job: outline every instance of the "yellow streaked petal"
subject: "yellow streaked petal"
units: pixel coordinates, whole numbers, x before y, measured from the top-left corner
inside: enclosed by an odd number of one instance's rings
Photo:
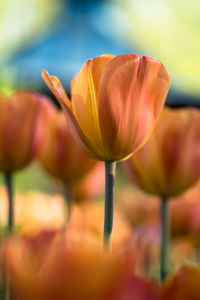
[[[76,118],[79,125],[83,132],[96,148],[100,148],[103,153],[104,149],[102,141],[101,133],[99,125],[98,102],[98,93],[100,80],[104,69],[107,64],[113,59],[113,55],[104,55],[87,61],[83,66],[80,72],[76,76],[72,83],[72,109],[73,113]]]
[[[59,102],[63,102],[64,103],[71,109],[71,103],[59,79],[55,76],[50,76],[50,74],[45,70],[43,70],[42,73],[42,77],[45,82],[49,88],[52,92]]]

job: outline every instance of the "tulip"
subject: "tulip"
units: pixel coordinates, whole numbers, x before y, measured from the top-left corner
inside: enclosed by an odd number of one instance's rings
[[[95,199],[100,196],[103,190],[103,186],[105,185],[104,166],[101,161],[100,163],[99,161],[90,173],[76,184],[72,187],[72,198],[76,203],[80,204],[86,201]]]
[[[140,186],[145,191],[149,193],[167,197],[175,196],[183,192],[193,185],[198,179],[200,175],[200,137],[199,130],[200,114],[198,110],[191,108],[173,110],[168,108],[165,108],[155,129],[151,137],[143,147],[125,163],[129,175],[133,182]]]
[[[111,246],[111,241],[113,221],[113,198],[114,188],[115,166],[116,162],[127,158],[135,151],[144,144],[154,127],[164,104],[168,92],[170,79],[169,75],[161,62],[153,58],[134,54],[128,54],[115,57],[112,55],[103,55],[87,61],[72,81],[71,90],[71,102],[68,98],[58,78],[54,76],[50,76],[46,70],[42,72],[43,79],[59,101],[64,111],[74,137],[78,145],[90,156],[98,160],[105,161],[106,169],[105,206],[104,241],[104,246]]]
[[[72,82],[71,91],[72,98],[70,102],[58,78],[54,76],[50,76],[45,70],[42,73],[43,78],[60,103],[68,119],[76,141],[90,156],[96,159],[106,161],[117,161],[125,159],[144,143],[150,134],[157,120],[165,101],[169,87],[169,76],[163,64],[154,58],[132,54],[115,56],[111,55],[103,55],[87,61],[83,66]]]
[[[71,201],[77,185],[87,177],[97,165],[97,161],[90,158],[84,154],[77,145],[72,137],[66,122],[65,117],[62,111],[55,110],[53,116],[48,124],[48,128],[45,132],[44,137],[39,155],[40,161],[43,167],[49,174],[58,179],[61,180],[64,185],[66,193],[66,201],[68,206],[67,219],[69,220],[71,212]]]
[[[77,240],[77,238],[82,239],[88,242],[96,247],[101,248],[101,243],[103,235],[104,208],[102,202],[86,202],[74,208],[70,221],[66,229],[68,239]],[[128,221],[115,209],[114,219],[113,234],[113,251],[120,251],[128,246],[132,247],[134,243],[134,239],[132,229]]]
[[[7,173],[15,172],[22,169],[28,165],[36,156],[40,147],[43,136],[47,118],[52,111],[52,107],[48,97],[28,91],[18,91],[8,99],[0,94],[0,171]]]
[[[0,265],[3,277],[4,282],[4,286],[8,286],[10,294],[10,298],[16,300],[20,299],[21,300],[34,300],[36,299],[41,300],[45,300],[44,295],[43,278],[40,274],[45,265],[45,260],[49,251],[53,245],[56,233],[53,231],[44,231],[35,236],[31,237],[25,237],[13,236],[8,238],[2,242],[1,247]]]
[[[10,203],[9,210],[9,217],[8,224],[9,230],[12,230],[13,222],[13,195],[12,172],[20,170],[27,166],[36,156],[40,147],[45,127],[45,123],[51,114],[52,110],[51,104],[47,97],[28,91],[17,91],[8,100],[4,95],[0,95],[0,171],[4,172],[5,176],[5,180],[8,190],[8,194]]]
[[[64,210],[65,206],[64,198],[59,194],[47,194],[40,191],[33,191],[23,192],[16,191],[15,196],[15,204],[14,209],[15,223],[18,233],[27,235],[39,233],[42,230],[49,229],[49,228],[58,230],[64,226],[65,216]],[[6,191],[4,187],[0,187],[0,227],[6,224],[6,219],[8,208],[6,200]]]
[[[117,198],[120,211],[127,217],[133,227],[134,228],[145,223],[157,223],[158,219],[159,203],[158,197],[152,196],[143,192],[142,190],[136,188],[128,187],[130,186],[126,186],[119,189]]]
[[[62,300],[66,299],[75,300],[102,300],[112,299],[119,285],[126,275],[130,267],[130,263],[124,255],[115,253],[112,256],[106,252],[91,246],[82,241],[70,241],[66,235],[56,234],[53,232],[44,232],[34,237],[11,237],[4,242],[1,251],[1,265],[5,279],[5,274],[9,274],[9,283],[12,299],[29,300],[35,299],[44,300]]]
[[[169,300],[167,299],[174,300],[190,300],[188,299],[195,300],[199,300],[200,291],[200,287],[199,283],[200,279],[200,268],[195,266],[191,266],[187,265],[189,266],[184,266],[180,268],[176,274],[166,282],[165,286],[163,288],[163,294],[162,299],[165,300]]]
[[[125,283],[118,296],[115,300],[161,300],[161,289],[159,285],[153,282],[143,278],[136,275],[131,275],[125,282]]]
[[[198,179],[200,175],[200,136],[199,132],[200,114],[198,110],[188,108],[186,109],[173,110],[165,108],[161,115],[160,119],[152,135],[145,145],[126,162],[125,163],[125,168],[132,181],[148,193],[159,195],[162,199],[161,207],[162,233],[163,240],[161,252],[161,276],[164,280],[166,276],[167,270],[167,252],[166,248],[169,240],[169,220],[167,202],[168,197],[174,196],[184,191],[194,184]]]
[[[74,185],[84,178],[96,165],[96,161],[89,158],[81,151],[72,138],[67,125],[64,114],[60,111],[55,110],[54,114],[51,119],[45,132],[44,137],[39,155],[39,158],[42,165],[47,172],[56,178],[61,180],[67,185]]]

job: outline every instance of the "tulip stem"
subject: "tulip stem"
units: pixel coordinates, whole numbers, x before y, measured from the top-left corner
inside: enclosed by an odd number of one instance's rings
[[[165,197],[164,196],[161,200],[161,251],[160,262],[161,260],[160,267],[160,275],[161,281],[164,281],[166,278],[168,273],[169,257],[169,251],[170,231],[170,221],[168,205],[168,199]]]
[[[13,230],[14,222],[14,211],[13,194],[13,178],[12,173],[5,173],[5,184],[7,189],[8,201],[8,220],[7,224],[8,228],[8,232],[10,232],[10,234]]]
[[[105,164],[105,207],[104,226],[104,248],[107,248],[111,249],[112,247],[112,238],[113,220],[113,216],[114,188],[114,183],[116,166],[116,162],[106,161]]]
[[[71,187],[67,185],[66,184],[64,188],[65,190],[64,195],[67,208],[66,219],[65,218],[65,223],[64,227],[66,228],[66,225],[69,223],[71,215],[72,205],[72,200],[71,195],[72,197]]]

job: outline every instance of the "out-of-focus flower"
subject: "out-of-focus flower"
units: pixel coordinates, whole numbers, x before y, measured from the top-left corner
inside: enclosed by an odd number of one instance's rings
[[[131,275],[125,282],[122,291],[115,300],[161,300],[161,289],[159,285],[149,280],[143,278],[136,275]]]
[[[145,193],[141,190],[134,187],[124,187],[119,189],[117,195],[117,200],[116,198],[119,208],[119,209],[128,219],[131,223],[134,228],[141,224],[148,222],[149,223],[157,223],[159,219],[159,202],[158,197],[150,195]]]
[[[104,188],[105,184],[105,168],[103,163],[102,162],[98,162],[91,172],[85,177],[72,187],[72,197],[73,201],[77,203],[81,203],[85,201],[97,199],[101,194]]]
[[[74,300],[102,300],[112,299],[116,291],[126,275],[130,267],[130,260],[121,254],[111,254],[93,247],[89,246],[85,243],[80,241],[72,241],[65,235],[55,234],[51,232],[44,232],[33,238],[12,237],[4,242],[1,251],[1,264],[5,280],[8,273],[10,289],[14,299],[27,300],[27,299],[52,300],[63,300],[67,299]]]
[[[177,236],[184,236],[190,238],[195,238],[196,236],[196,242],[198,243],[199,236],[200,230],[200,214],[199,210],[200,202],[199,204],[200,194],[200,182],[198,181],[195,185],[183,194],[178,197],[178,201],[171,201],[170,207],[171,209],[172,231],[172,235],[176,237]]]
[[[9,289],[13,299],[28,300],[26,299],[35,300],[35,299],[42,300],[46,300],[45,295],[43,283],[42,271],[45,265],[46,260],[50,250],[53,245],[56,233],[53,231],[44,231],[33,237],[23,238],[25,237],[14,236],[7,239],[1,243],[0,267],[3,274],[4,284],[7,285],[9,284]],[[7,282],[8,278],[10,280]]]
[[[161,62],[153,58],[132,54],[115,56],[111,55],[103,55],[87,61],[83,66],[72,82],[71,91],[72,98],[70,102],[58,78],[54,76],[50,76],[46,70],[42,72],[43,78],[60,103],[65,113],[76,141],[83,150],[90,156],[96,159],[106,161],[117,161],[125,159],[140,147],[141,147],[149,136],[156,123],[165,101],[169,87],[169,75]]]
[[[70,238],[75,240],[80,239],[85,241],[97,247],[101,248],[102,246],[103,233],[104,213],[104,207],[103,203],[93,202],[85,203],[79,206],[75,206],[69,223],[67,227],[67,234]],[[134,237],[130,225],[127,220],[120,215],[116,210],[114,214],[113,239],[113,246],[112,244],[113,249],[122,249],[125,247],[133,245]]]
[[[200,119],[200,113],[198,110],[189,108],[176,110],[173,110],[165,108],[161,115],[160,119],[152,135],[145,145],[126,162],[125,161],[126,170],[133,182],[149,193],[155,194],[168,197],[176,195],[184,191],[194,184],[198,179],[200,175],[200,133],[199,129]]]
[[[15,93],[8,99],[2,95],[0,95],[0,171],[7,172],[15,171],[23,168],[29,164],[36,156],[40,146],[47,120],[53,110],[51,103],[47,97],[28,91],[19,91]]]
[[[189,266],[184,266],[180,268],[178,272],[171,278],[166,282],[166,284],[163,289],[163,294],[162,299],[165,300],[190,300],[188,299],[195,300],[199,300],[200,291],[200,287],[199,283],[200,279],[200,268],[195,266],[191,266],[187,265]]]
[[[144,223],[134,229],[133,233],[134,233],[133,247],[135,255],[135,262],[134,269],[136,274],[147,278],[150,277],[154,278],[159,279],[160,253],[160,225],[155,223],[154,224],[148,223]],[[170,247],[170,270],[176,269],[180,266],[187,262],[195,263],[196,259],[196,252],[195,247],[191,240],[186,237],[182,238],[172,239]]]
[[[16,228],[19,233],[28,235],[40,232],[41,230],[50,229],[60,229],[64,225],[65,219],[65,203],[64,198],[60,195],[56,194],[52,195],[39,192],[35,191],[31,191],[23,193],[17,191],[15,197],[14,211],[15,223]],[[0,190],[0,225],[6,225],[7,220],[7,216],[8,204],[6,200],[6,190],[2,187]]]
[[[57,178],[61,180],[68,185],[73,185],[82,179],[94,168],[97,162],[93,160],[84,154],[79,148],[74,141],[69,131],[63,112],[55,110],[46,130],[39,155],[40,161],[45,170],[50,174]]]

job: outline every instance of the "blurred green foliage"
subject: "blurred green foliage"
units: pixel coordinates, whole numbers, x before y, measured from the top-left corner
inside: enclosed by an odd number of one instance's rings
[[[164,62],[172,78],[172,83],[179,91],[200,96],[199,72],[200,68],[200,40],[199,36],[200,30],[200,9],[199,0],[150,0],[115,0],[114,3],[117,3],[116,10],[112,10],[116,15],[114,19],[118,20],[116,28],[121,32],[121,36],[134,46],[137,46],[139,52],[144,55],[154,56]]]

